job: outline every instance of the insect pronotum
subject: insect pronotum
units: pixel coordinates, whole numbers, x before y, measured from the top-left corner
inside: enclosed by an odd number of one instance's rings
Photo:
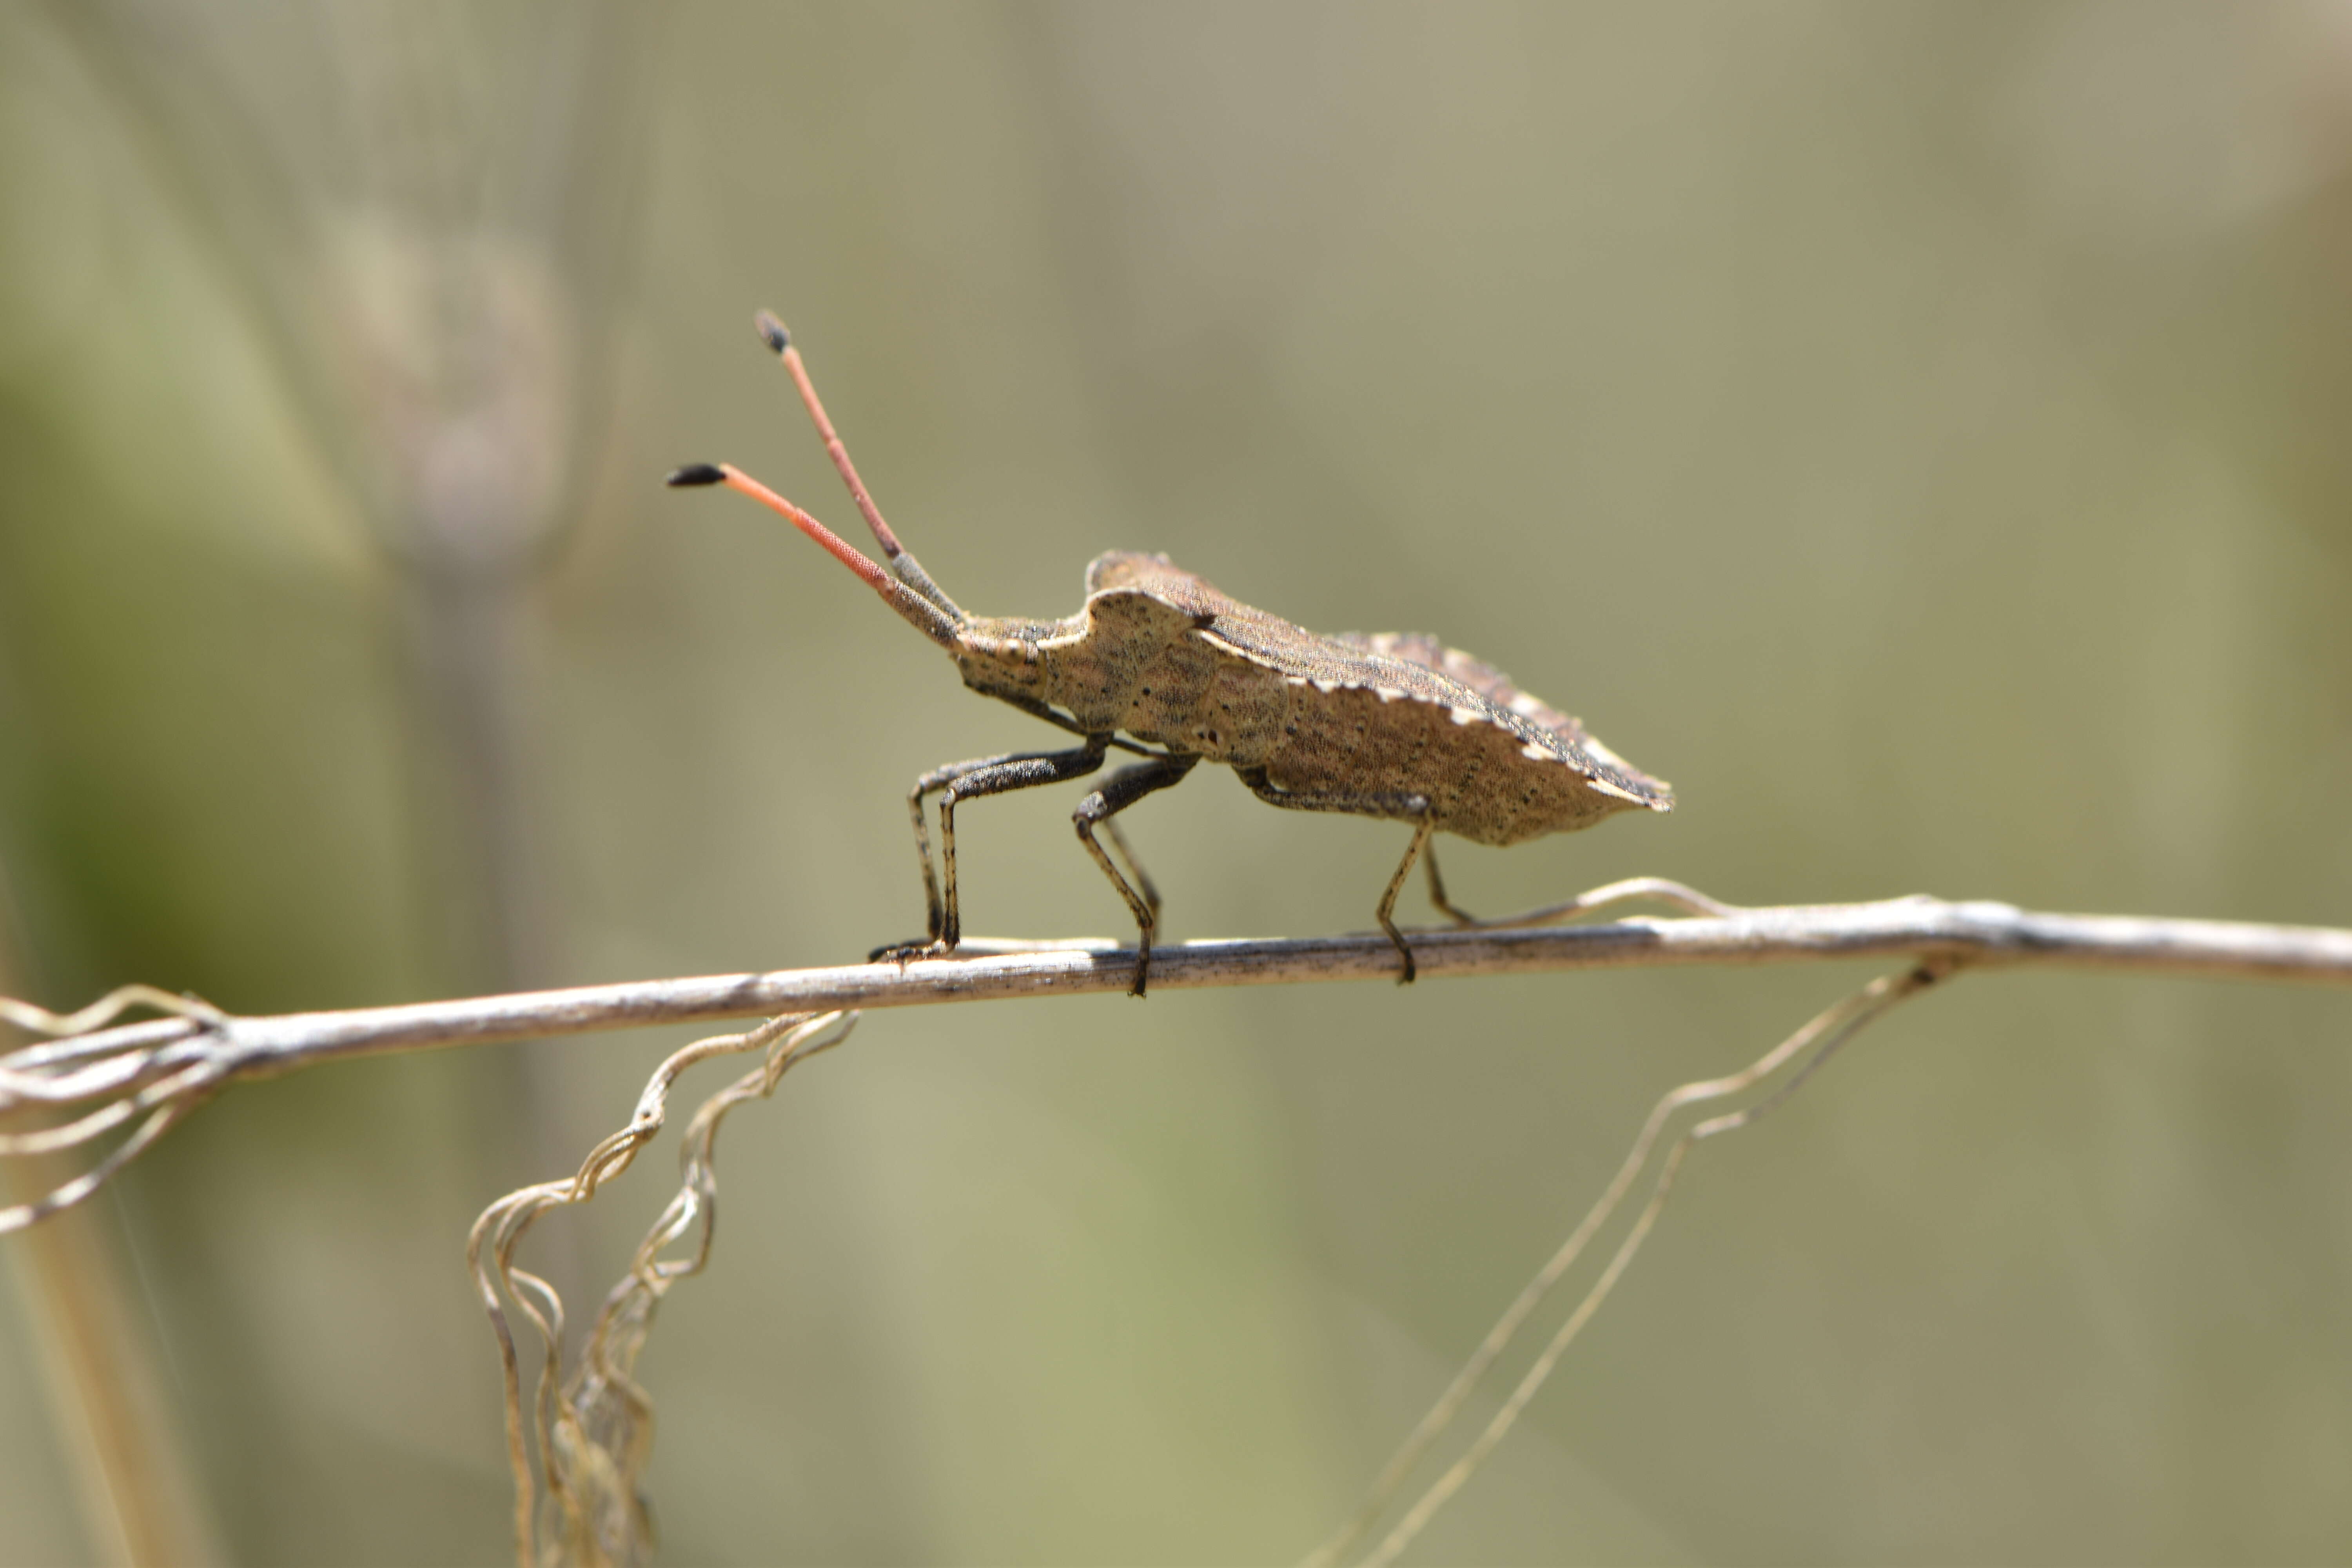
[[[953,816],[961,801],[1094,774],[1114,748],[1141,756],[1081,800],[1073,816],[1078,839],[1129,906],[1139,931],[1132,994],[1145,994],[1160,899],[1112,819],[1139,799],[1181,781],[1202,760],[1227,763],[1258,797],[1283,808],[1378,816],[1412,824],[1412,838],[1377,904],[1376,920],[1400,953],[1402,984],[1415,978],[1413,953],[1392,912],[1403,883],[1439,830],[1498,847],[1589,826],[1622,809],[1671,810],[1672,788],[1618,758],[1571,718],[1520,690],[1499,670],[1421,634],[1317,634],[1232,599],[1161,555],[1110,551],[1088,565],[1086,603],[1074,616],[1049,621],[971,616],[940,589],[887,524],[840,439],[782,323],[763,310],[756,325],[786,370],[887,565],[877,564],[793,503],[730,465],[691,464],[667,476],[671,487],[725,485],[771,507],[841,562],[955,660],[965,684],[1083,738],[1071,749],[1009,753],[950,764],[922,775],[908,795],[927,900],[929,940],[877,951],[877,960],[949,955],[961,938]],[[1433,902],[1458,924],[1474,923],[1447,900],[1433,853],[1427,862]],[[941,853],[934,873],[924,799],[938,794]],[[1128,864],[1126,875],[1096,837],[1099,826]]]

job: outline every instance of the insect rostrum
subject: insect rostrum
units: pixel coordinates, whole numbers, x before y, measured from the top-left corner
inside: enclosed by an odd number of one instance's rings
[[[1420,634],[1317,634],[1232,599],[1160,555],[1112,551],[1088,565],[1086,601],[1077,614],[1053,622],[969,615],[935,584],[885,522],[839,439],[782,323],[761,312],[759,331],[782,359],[887,565],[877,564],[803,510],[729,465],[690,465],[669,475],[672,487],[726,485],[772,507],[839,560],[954,658],[965,683],[1083,738],[1076,748],[1007,754],[949,765],[922,776],[909,796],[929,905],[929,940],[877,953],[899,960],[952,952],[961,936],[954,847],[954,810],[961,801],[1096,773],[1114,748],[1145,758],[1115,773],[1074,812],[1078,838],[1129,906],[1140,932],[1133,994],[1145,994],[1159,900],[1111,819],[1135,801],[1182,780],[1202,760],[1227,763],[1259,798],[1284,808],[1370,816],[1412,823],[1414,837],[1377,906],[1376,918],[1401,954],[1401,982],[1414,978],[1412,952],[1391,915],[1404,880],[1437,830],[1498,846],[1588,826],[1618,810],[1671,810],[1672,788],[1618,758],[1572,719],[1518,689],[1501,671]],[[939,794],[941,853],[934,874],[923,800]],[[1106,829],[1134,875],[1124,874],[1096,837]],[[1459,922],[1469,919],[1444,900],[1432,861],[1432,896]]]

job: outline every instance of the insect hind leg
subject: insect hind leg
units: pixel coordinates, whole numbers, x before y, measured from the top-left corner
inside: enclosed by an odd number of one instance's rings
[[[1424,865],[1430,900],[1433,906],[1451,920],[1456,927],[1465,929],[1476,927],[1482,923],[1479,918],[1454,904],[1448,896],[1433,843],[1424,847]]]
[[[1394,906],[1416,860],[1424,853],[1435,826],[1428,797],[1418,794],[1362,794],[1286,791],[1271,784],[1264,769],[1235,770],[1244,784],[1265,802],[1286,809],[1377,816],[1412,821],[1417,830],[1376,909],[1376,921],[1400,953],[1399,984],[1411,984],[1417,977],[1417,965],[1406,938],[1393,920]]]
[[[1376,919],[1400,953],[1402,966],[1398,984],[1410,985],[1416,978],[1417,968],[1411,948],[1393,919],[1394,906],[1416,860],[1424,853],[1435,826],[1424,801],[1418,819],[1415,835],[1387,887],[1376,910]]]

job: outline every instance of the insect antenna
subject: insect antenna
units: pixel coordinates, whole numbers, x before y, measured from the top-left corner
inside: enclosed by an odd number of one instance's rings
[[[906,551],[879,511],[823,405],[801,354],[782,321],[765,309],[755,315],[755,326],[762,340],[776,353],[793,380],[801,398],[833,462],[896,577],[958,621],[966,618],[963,612],[933,582],[913,555]]]
[[[868,584],[902,616],[944,647],[953,649],[964,616],[951,605],[919,594],[840,538],[812,515],[730,464],[691,464],[670,472],[664,482],[673,489],[724,485],[777,511]]]

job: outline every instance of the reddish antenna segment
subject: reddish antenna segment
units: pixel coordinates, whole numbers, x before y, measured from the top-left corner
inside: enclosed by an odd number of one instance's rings
[[[888,572],[832,531],[811,514],[730,464],[693,464],[676,469],[664,479],[670,488],[724,486],[753,499],[779,513],[868,584],[898,612],[944,646],[952,646],[954,629],[939,608],[908,588]]]
[[[794,382],[805,407],[832,460],[884,554],[894,561],[904,553],[901,544],[880,513],[824,407],[796,345],[793,344],[787,328],[774,313],[762,310],[755,315],[755,327],[770,348],[778,354]]]

